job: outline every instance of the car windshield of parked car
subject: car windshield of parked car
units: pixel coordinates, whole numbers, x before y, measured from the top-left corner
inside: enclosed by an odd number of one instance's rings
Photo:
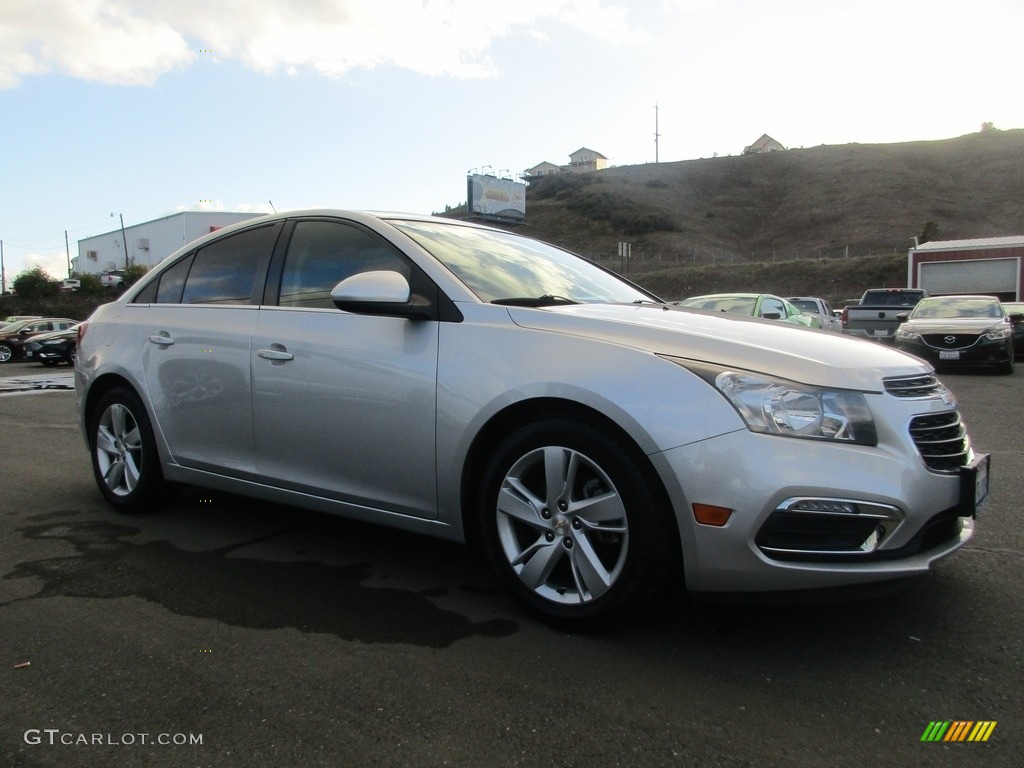
[[[413,221],[391,221],[393,225],[419,244],[459,278],[482,302],[543,305],[578,303],[629,303],[659,301],[655,296],[644,292],[583,258],[545,243],[509,233],[445,223]]]
[[[813,314],[818,314],[818,305],[813,300],[790,300],[791,303],[803,312]]]
[[[712,297],[696,297],[680,302],[680,306],[739,314],[753,315],[757,297],[733,296],[714,296]]]
[[[917,319],[985,318],[1002,318],[1004,314],[998,302],[994,300],[978,299],[923,299],[914,310],[911,317]]]

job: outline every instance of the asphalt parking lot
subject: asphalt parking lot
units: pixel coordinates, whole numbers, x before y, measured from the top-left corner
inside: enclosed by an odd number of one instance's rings
[[[188,487],[165,509],[142,517],[120,516],[105,504],[93,483],[65,368],[50,370],[17,362],[0,367],[0,451],[4,491],[0,504],[0,749],[3,766],[902,766],[1021,766],[1024,753],[1023,589],[1024,366],[1011,376],[945,373],[942,377],[958,396],[977,450],[992,453],[992,490],[972,543],[929,575],[885,596],[836,604],[768,605],[691,604],[679,595],[642,620],[592,634],[569,635],[535,622],[498,590],[488,575],[461,546]],[[986,742],[926,742],[921,738],[933,721],[995,721]]]

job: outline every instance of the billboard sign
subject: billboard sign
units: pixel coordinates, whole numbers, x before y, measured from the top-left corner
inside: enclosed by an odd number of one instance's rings
[[[474,174],[467,177],[467,191],[468,209],[471,214],[507,220],[521,220],[525,218],[526,184],[508,179],[503,179],[492,176]]]

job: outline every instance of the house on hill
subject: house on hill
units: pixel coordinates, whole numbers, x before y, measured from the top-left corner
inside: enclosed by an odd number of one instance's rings
[[[582,146],[581,148],[570,154],[570,162],[566,165],[559,166],[546,161],[523,171],[523,175],[528,178],[534,178],[564,173],[581,174],[604,169],[608,167],[608,158],[600,153]]]
[[[608,158],[600,153],[590,149],[583,147],[570,154],[570,172],[575,173],[585,173],[600,170],[607,168],[608,162]]]
[[[558,174],[562,172],[562,167],[547,161],[544,161],[533,167],[526,170],[523,174],[529,177],[539,177]]]
[[[779,142],[766,134],[762,134],[762,136],[752,144],[743,148],[743,154],[757,154],[778,151],[785,151],[786,148]]]

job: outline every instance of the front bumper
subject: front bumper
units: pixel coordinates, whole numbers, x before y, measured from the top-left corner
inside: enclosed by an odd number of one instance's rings
[[[669,487],[679,525],[687,588],[697,592],[758,592],[832,588],[920,575],[967,542],[974,532],[973,510],[962,506],[961,472],[929,469],[911,437],[910,426],[915,417],[953,413],[937,398],[903,401],[884,395],[872,395],[872,406],[879,431],[879,444],[872,448],[757,434],[742,430],[653,456]],[[726,525],[719,527],[697,523],[691,510],[695,502],[734,510]],[[846,514],[815,514],[815,503],[829,513],[829,503],[852,505]],[[812,500],[812,505],[794,505],[795,500]]]
[[[1005,340],[987,340],[982,337],[970,345],[953,348],[940,348],[918,340],[910,341],[898,340],[895,345],[902,351],[912,354],[936,367],[959,366],[978,366],[1003,365],[1013,358],[1012,343]]]

